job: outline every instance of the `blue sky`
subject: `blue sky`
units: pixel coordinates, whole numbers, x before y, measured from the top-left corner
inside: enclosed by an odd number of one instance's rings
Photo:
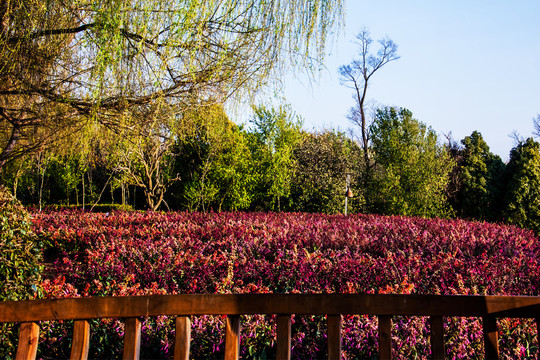
[[[507,162],[514,140],[508,135],[515,131],[523,137],[531,137],[533,128],[532,118],[540,113],[540,0],[483,0],[425,1],[413,0],[347,0],[344,31],[330,48],[320,80],[313,84],[307,77],[290,77],[285,83],[284,96],[295,112],[304,118],[304,127],[309,130],[335,129],[345,131],[352,126],[346,116],[353,103],[352,90],[339,83],[338,66],[350,63],[358,54],[358,49],[351,41],[364,26],[369,29],[374,40],[387,36],[398,44],[400,59],[388,64],[372,77],[367,96],[377,105],[405,107],[413,112],[414,117],[430,126],[440,135],[451,132],[455,140],[459,140],[476,130],[480,131],[493,152]]]

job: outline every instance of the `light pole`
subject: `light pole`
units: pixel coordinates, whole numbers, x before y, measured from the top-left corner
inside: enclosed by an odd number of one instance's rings
[[[347,215],[348,199],[353,197],[353,194],[350,188],[350,176],[348,173],[346,176],[346,183],[345,202],[345,206],[344,215]]]

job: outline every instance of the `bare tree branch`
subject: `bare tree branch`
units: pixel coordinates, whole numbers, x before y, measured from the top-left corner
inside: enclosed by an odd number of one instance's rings
[[[94,23],[86,24],[74,28],[54,29],[39,30],[28,35],[20,36],[13,36],[8,38],[7,42],[12,44],[17,43],[23,41],[27,41],[35,39],[42,37],[57,35],[73,34],[85,31],[96,26],[95,22]]]
[[[533,134],[534,135],[538,137],[540,137],[540,114],[539,114],[534,118],[533,119],[533,123],[534,127]]]
[[[380,47],[376,55],[371,53],[371,45],[373,41],[368,30],[365,27],[356,37],[356,43],[360,50],[360,59],[354,60],[348,65],[343,65],[339,69],[342,84],[354,90],[354,96],[356,104],[352,107],[348,117],[356,125],[360,127],[361,133],[362,146],[364,154],[364,165],[365,179],[370,168],[369,145],[369,131],[365,111],[368,85],[370,80],[374,73],[390,62],[400,58],[397,54],[398,46],[391,40],[386,38],[379,41]]]

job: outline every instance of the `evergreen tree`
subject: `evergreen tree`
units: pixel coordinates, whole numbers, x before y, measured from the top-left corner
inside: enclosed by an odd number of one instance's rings
[[[459,189],[456,199],[455,209],[459,216],[481,220],[501,220],[502,190],[502,180],[505,166],[500,157],[491,153],[489,147],[478,131],[474,131],[471,135],[466,137],[461,141],[464,147],[462,154],[462,162],[459,171]]]
[[[217,211],[226,210],[240,210],[247,209],[252,202],[253,173],[251,155],[245,133],[227,117],[222,105],[216,104],[198,108],[184,114],[182,121],[185,125],[170,155],[174,158],[174,172],[180,180],[170,187],[169,194],[174,208],[204,211],[212,209]]]
[[[505,209],[504,214],[507,222],[522,227],[531,229],[540,235],[540,143],[536,142],[531,137],[511,149],[510,160],[507,166],[507,172],[508,182],[505,200]]]

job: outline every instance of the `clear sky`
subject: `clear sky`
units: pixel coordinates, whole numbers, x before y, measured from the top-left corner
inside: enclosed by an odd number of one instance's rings
[[[316,83],[310,83],[307,77],[289,77],[285,84],[284,96],[295,112],[304,118],[304,127],[308,130],[335,129],[345,131],[353,126],[346,117],[349,109],[354,103],[352,90],[339,83],[338,67],[349,63],[358,55],[358,49],[351,41],[364,26],[369,29],[374,40],[387,36],[398,44],[400,59],[388,64],[372,77],[368,90],[368,97],[378,105],[404,107],[412,111],[415,118],[429,125],[444,139],[442,134],[451,132],[454,139],[459,141],[476,130],[480,131],[493,152],[508,160],[510,150],[515,144],[509,134],[516,130],[522,137],[532,136],[533,124],[532,118],[540,113],[540,0],[460,0],[446,1],[416,0],[347,0],[346,20],[343,32],[331,47],[320,80]],[[377,49],[375,42],[372,49]]]

